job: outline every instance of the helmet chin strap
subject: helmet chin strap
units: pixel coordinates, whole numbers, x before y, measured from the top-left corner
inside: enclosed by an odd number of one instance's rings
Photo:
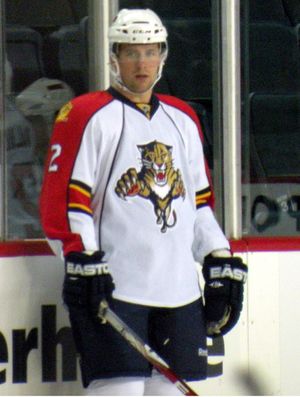
[[[139,94],[143,94],[148,91],[152,89],[153,89],[156,84],[160,79],[162,74],[162,70],[165,62],[166,55],[163,55],[160,64],[158,71],[157,76],[152,85],[146,90],[142,92],[135,92],[131,90],[126,86],[121,77],[120,72],[119,64],[117,58],[115,54],[111,54],[111,57],[113,62],[110,62],[110,72],[113,78],[114,82],[118,87],[131,94],[135,95]]]

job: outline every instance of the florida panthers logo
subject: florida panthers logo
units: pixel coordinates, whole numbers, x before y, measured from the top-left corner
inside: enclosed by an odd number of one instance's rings
[[[146,144],[137,146],[140,152],[142,166],[139,172],[134,168],[128,169],[117,182],[115,190],[116,194],[125,201],[127,197],[131,197],[138,196],[149,200],[153,203],[157,224],[161,226],[161,232],[166,232],[167,228],[175,226],[177,220],[175,211],[171,209],[172,201],[180,197],[183,199],[185,198],[185,188],[179,169],[175,170],[173,166],[172,151],[172,147],[156,141]],[[168,222],[172,211],[172,222]]]

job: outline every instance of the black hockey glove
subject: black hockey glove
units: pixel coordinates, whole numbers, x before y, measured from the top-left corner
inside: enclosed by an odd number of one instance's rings
[[[239,257],[215,257],[208,255],[205,259],[203,266],[203,274],[205,281],[204,293],[205,305],[205,312],[207,323],[207,336],[214,337],[224,335],[234,327],[238,320],[242,309],[244,285],[247,277],[247,267]]]
[[[102,260],[104,253],[101,251],[97,251],[89,255],[89,254],[82,252],[72,252],[68,254],[65,259],[65,275],[63,287],[63,299],[65,304],[69,307],[85,308],[93,315],[97,315],[99,303],[105,298],[108,302],[110,299],[114,288],[114,284],[110,273],[109,272],[107,263]]]

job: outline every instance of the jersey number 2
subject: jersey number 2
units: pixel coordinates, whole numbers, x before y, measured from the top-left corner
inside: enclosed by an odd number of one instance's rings
[[[57,158],[61,155],[61,151],[62,151],[61,145],[57,144],[53,144],[51,147],[51,151],[53,152],[50,162],[48,170],[50,172],[55,172],[58,170],[58,166],[55,162]]]

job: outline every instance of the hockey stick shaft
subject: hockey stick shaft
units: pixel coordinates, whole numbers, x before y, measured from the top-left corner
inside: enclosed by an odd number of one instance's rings
[[[126,324],[119,317],[119,316],[110,309],[106,301],[102,301],[99,306],[98,316],[102,321],[107,322],[134,348],[148,360],[153,366],[155,368],[170,381],[180,390],[183,395],[198,396],[193,389],[191,389],[187,383],[176,375],[164,360],[156,353]]]

